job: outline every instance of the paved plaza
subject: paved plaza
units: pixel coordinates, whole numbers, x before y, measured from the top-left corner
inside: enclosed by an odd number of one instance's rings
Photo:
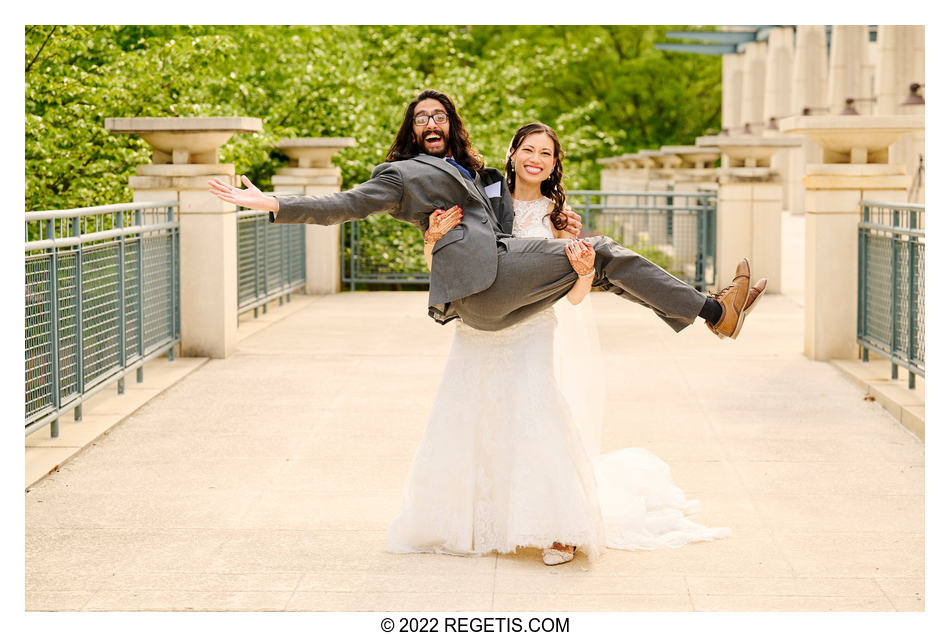
[[[630,552],[613,550],[592,563],[582,553],[573,562],[554,568],[542,566],[538,549],[475,558],[384,552],[385,527],[397,513],[402,487],[444,364],[454,327],[437,325],[425,316],[426,293],[383,292],[295,298],[278,319],[260,323],[228,359],[206,361],[31,488],[26,495],[26,606],[27,610],[602,611],[919,611],[924,609],[924,445],[833,365],[806,359],[802,353],[803,306],[792,276],[783,295],[766,295],[736,341],[715,339],[700,322],[676,335],[648,310],[602,292],[591,297],[607,364],[608,397],[602,441],[604,451],[630,446],[646,447],[669,463],[676,483],[702,504],[699,522],[733,528],[734,537],[668,550]]]

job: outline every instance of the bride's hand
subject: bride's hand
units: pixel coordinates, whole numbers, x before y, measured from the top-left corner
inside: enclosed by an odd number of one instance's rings
[[[436,209],[429,215],[429,228],[424,234],[425,243],[431,244],[436,242],[444,236],[449,231],[455,227],[461,222],[462,216],[462,208],[457,205],[447,210]]]
[[[585,240],[574,240],[569,242],[565,246],[565,251],[575,272],[580,276],[584,276],[590,274],[594,269],[595,254],[591,244]]]
[[[209,191],[220,199],[236,205],[255,210],[267,210],[277,212],[277,200],[263,194],[246,176],[242,175],[241,179],[247,189],[236,188],[218,178],[213,178],[207,182],[210,187]]]
[[[567,216],[568,224],[564,230],[564,232],[572,238],[578,238],[583,227],[582,218],[579,214],[575,213],[570,206],[565,205],[562,212]]]

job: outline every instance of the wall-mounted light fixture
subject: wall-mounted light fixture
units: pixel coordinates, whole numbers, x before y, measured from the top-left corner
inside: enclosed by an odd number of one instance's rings
[[[848,97],[845,101],[845,108],[838,114],[843,115],[859,115],[859,112],[854,107],[855,102],[866,102],[875,103],[877,98],[858,98]]]
[[[923,97],[918,94],[919,89],[923,87],[923,84],[915,83],[911,83],[909,89],[909,95],[901,102],[900,106],[911,105],[922,105],[925,103]]]

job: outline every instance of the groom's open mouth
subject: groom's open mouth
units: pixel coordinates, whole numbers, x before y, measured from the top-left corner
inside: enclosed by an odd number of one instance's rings
[[[431,132],[433,133],[428,133],[424,136],[424,140],[427,146],[434,146],[440,144],[444,142],[444,138],[442,134],[437,132]]]

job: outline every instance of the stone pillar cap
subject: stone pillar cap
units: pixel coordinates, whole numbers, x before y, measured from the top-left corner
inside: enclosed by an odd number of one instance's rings
[[[698,156],[710,160],[715,160],[720,154],[719,148],[714,146],[687,146],[666,146],[660,147],[663,151],[677,155],[684,159],[691,156]]]
[[[779,120],[779,129],[785,133],[806,135],[824,148],[843,151],[849,149],[855,145],[854,141],[859,141],[861,145],[871,148],[886,148],[904,134],[924,129],[924,115],[914,115],[895,115],[873,116],[853,115],[795,116]]]
[[[105,127],[108,131],[118,134],[138,134],[153,148],[153,163],[158,164],[217,164],[217,150],[236,133],[258,132],[262,130],[262,122],[260,118],[246,117],[143,117],[141,118],[105,118]]]
[[[282,138],[276,146],[291,158],[291,166],[303,168],[331,168],[331,158],[339,151],[345,148],[358,146],[355,138],[305,137],[303,138]]]
[[[666,153],[683,154],[708,154],[717,150],[714,148],[696,146],[680,145],[664,145],[660,150]]]
[[[262,130],[262,119],[253,117],[135,117],[131,118],[105,118],[105,128],[113,133],[144,134],[160,132],[168,133],[228,132],[232,133],[245,132],[258,132]]]
[[[358,142],[353,138],[345,137],[297,137],[295,138],[283,138],[278,142],[277,147],[281,149],[292,148],[343,148],[356,147]]]
[[[784,148],[796,147],[800,145],[800,141],[792,138],[780,137],[768,137],[752,135],[744,135],[735,137],[717,136],[700,137],[696,139],[697,146],[715,146],[731,160],[737,160],[742,161],[746,160],[767,161],[778,151]]]
[[[922,114],[912,115],[897,115],[867,116],[857,115],[795,116],[779,120],[779,127],[782,132],[807,136],[822,148],[825,163],[847,163],[850,156],[850,163],[888,163],[888,148],[904,134],[924,129],[924,118]]]

